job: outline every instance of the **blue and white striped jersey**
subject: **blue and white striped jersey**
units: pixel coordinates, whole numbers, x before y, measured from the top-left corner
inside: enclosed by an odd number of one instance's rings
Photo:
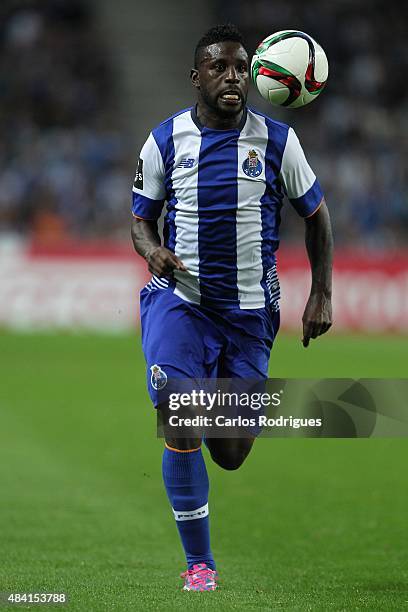
[[[134,183],[132,213],[137,217],[147,219],[159,219],[165,200],[168,208],[164,220],[164,244],[183,261],[189,272],[176,271],[170,285],[176,295],[187,301],[214,308],[230,308],[253,309],[272,304],[276,307],[280,292],[275,265],[275,253],[279,244],[280,211],[285,193],[301,217],[310,216],[318,209],[323,196],[318,180],[307,162],[299,141],[292,128],[269,118],[252,109],[247,108],[238,129],[216,130],[203,127],[198,120],[195,108],[189,108],[166,120],[153,130],[142,149]],[[165,286],[170,282],[165,279],[152,279],[159,286]]]

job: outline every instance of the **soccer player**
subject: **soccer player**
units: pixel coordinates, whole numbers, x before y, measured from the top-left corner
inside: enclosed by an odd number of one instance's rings
[[[142,343],[146,360],[149,392],[154,405],[160,409],[158,394],[170,378],[230,378],[266,380],[270,352],[279,327],[279,289],[275,255],[279,242],[280,209],[285,194],[305,223],[305,241],[311,268],[311,289],[303,317],[303,346],[327,331],[332,324],[331,307],[332,237],[329,216],[320,185],[308,163],[294,130],[246,106],[249,83],[248,55],[239,32],[232,24],[211,28],[197,43],[191,80],[197,99],[197,105],[180,112],[153,129],[141,151],[133,189],[133,211],[132,237],[136,251],[146,259],[152,278],[141,292]],[[162,467],[164,482],[187,559],[187,570],[182,574],[185,590],[202,591],[216,589],[216,568],[210,545],[208,506],[209,483],[200,439],[173,439],[166,436]],[[228,471],[239,468],[252,448],[254,437],[236,439],[207,438],[205,442],[214,461]],[[157,223],[166,200],[167,210],[164,220],[164,245],[159,236]]]

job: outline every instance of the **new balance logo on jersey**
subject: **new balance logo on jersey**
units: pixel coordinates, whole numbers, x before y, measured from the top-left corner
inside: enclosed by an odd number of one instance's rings
[[[183,158],[180,162],[177,167],[180,168],[184,168],[188,169],[193,167],[195,163],[195,159],[193,158]]]

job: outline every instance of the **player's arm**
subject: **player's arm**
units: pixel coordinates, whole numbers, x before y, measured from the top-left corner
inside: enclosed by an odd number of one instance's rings
[[[141,256],[145,258],[148,264],[149,271],[153,274],[160,277],[168,275],[175,269],[186,271],[185,267],[179,258],[173,253],[161,245],[157,221],[151,220],[134,218],[132,223],[131,232],[133,244],[135,249]]]
[[[332,306],[331,302],[332,286],[333,240],[329,212],[324,197],[317,210],[310,216],[305,218],[305,242],[311,268],[312,280],[310,295],[307,302],[303,316],[303,345],[307,348],[310,338],[314,339],[328,331],[332,324]]]
[[[311,291],[303,315],[303,345],[307,347],[311,338],[315,338],[324,333],[329,329],[332,323],[331,290],[333,247],[333,241],[329,214],[319,182],[308,163],[295,132],[290,127],[282,159],[280,178],[288,197],[298,214],[305,219],[305,237],[306,247],[311,267],[312,279]]]
[[[166,195],[164,184],[165,177],[163,159],[153,134],[150,134],[141,152],[136,172],[132,193],[132,209],[133,219],[131,229],[131,235],[135,250],[147,261],[150,272],[160,277],[171,274],[174,269],[185,271],[185,267],[176,255],[161,245],[157,221],[160,216]]]

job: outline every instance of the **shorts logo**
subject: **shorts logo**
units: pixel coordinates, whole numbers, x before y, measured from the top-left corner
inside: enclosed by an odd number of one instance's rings
[[[243,161],[242,168],[245,174],[250,177],[258,177],[262,173],[263,167],[262,163],[258,158],[258,153],[254,150],[249,150],[248,157]]]
[[[143,190],[143,159],[139,158],[137,166],[135,178],[133,187],[138,189]]]
[[[162,389],[166,386],[168,378],[166,373],[156,364],[150,367],[151,373],[151,384],[154,389],[158,391]]]

